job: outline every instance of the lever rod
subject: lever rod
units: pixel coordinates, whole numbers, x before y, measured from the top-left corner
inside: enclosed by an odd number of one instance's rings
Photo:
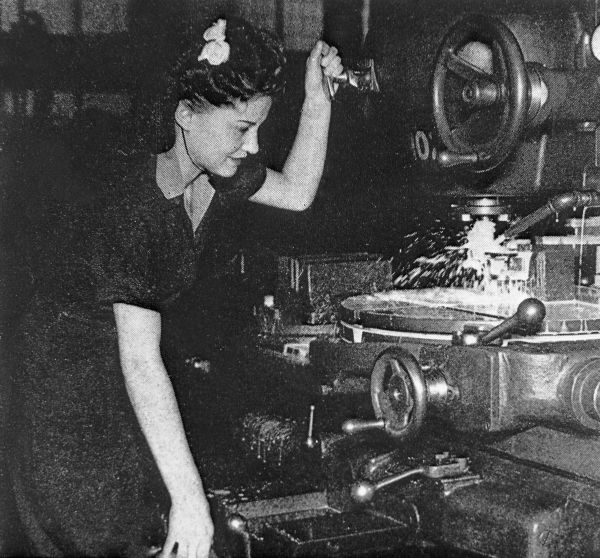
[[[444,168],[448,168],[461,165],[474,165],[480,161],[480,156],[476,153],[459,153],[448,151],[442,151],[437,154],[436,160],[439,165]]]
[[[360,432],[371,430],[385,430],[385,421],[383,418],[381,419],[364,420],[360,419],[350,419],[345,421],[342,425],[342,429],[345,434],[351,435],[356,434]]]
[[[355,484],[352,488],[351,494],[353,499],[357,502],[364,503],[371,501],[375,495],[377,491],[391,484],[393,484],[414,476],[421,474],[425,472],[425,467],[421,467],[403,472],[386,478],[376,483],[363,480]]]

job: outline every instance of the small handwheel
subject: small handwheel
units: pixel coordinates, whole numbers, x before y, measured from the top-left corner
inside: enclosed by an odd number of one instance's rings
[[[465,164],[470,171],[481,172],[492,169],[505,160],[516,147],[525,128],[529,107],[529,79],[523,55],[516,38],[506,25],[496,17],[472,14],[457,22],[447,33],[438,52],[433,77],[433,112],[438,133],[448,151],[440,153],[438,160],[443,165]]]
[[[392,437],[396,439],[406,439],[416,433],[421,427],[426,416],[427,404],[427,389],[425,379],[421,369],[413,355],[399,347],[391,347],[380,354],[376,360],[371,375],[371,393],[372,405],[377,419],[383,419],[385,431]]]

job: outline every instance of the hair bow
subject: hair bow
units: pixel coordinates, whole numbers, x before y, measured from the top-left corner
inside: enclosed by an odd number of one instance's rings
[[[207,60],[210,65],[219,65],[228,60],[230,52],[230,45],[225,41],[226,19],[219,19],[203,33],[203,39],[207,41],[198,57],[198,61]]]

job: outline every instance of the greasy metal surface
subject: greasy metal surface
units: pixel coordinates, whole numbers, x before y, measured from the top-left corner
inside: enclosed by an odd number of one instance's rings
[[[585,429],[600,429],[600,422],[589,415],[589,421],[584,424],[575,411],[571,390],[576,373],[585,363],[594,362],[598,357],[598,343],[577,343],[571,342],[542,345],[517,344],[506,347],[422,347],[419,351],[419,361],[426,364],[430,369],[442,372],[447,382],[459,395],[448,405],[430,405],[429,411],[457,430],[464,432],[508,432],[538,424],[566,427],[580,432]],[[586,388],[586,395],[595,390],[595,383]]]
[[[226,498],[221,497],[222,503],[226,506],[230,513],[238,513],[244,516],[248,520],[260,518],[264,519],[267,516],[279,516],[299,514],[309,511],[316,514],[318,510],[331,510],[327,502],[326,494],[323,492],[312,492],[303,494],[274,498],[253,500],[249,501],[230,501]]]
[[[444,369],[461,393],[460,405],[438,409],[445,419],[428,425],[418,439],[397,449],[393,464],[377,472],[377,478],[429,462],[421,453],[446,451],[471,458],[471,470],[475,476],[453,484],[423,477],[379,492],[368,509],[410,526],[407,509],[419,514],[417,541],[429,541],[454,552],[420,552],[419,558],[435,556],[466,556],[475,551],[497,558],[562,558],[566,556],[594,557],[599,555],[600,483],[585,470],[595,465],[597,440],[565,430],[559,435],[549,428],[529,430],[529,435],[503,436],[504,443],[487,431],[491,423],[496,428],[526,426],[527,420],[539,421],[559,414],[554,381],[576,361],[597,355],[597,343],[559,343],[549,346],[518,345],[514,347],[415,347],[411,350],[430,371]],[[375,455],[384,453],[392,447],[379,438],[366,436],[333,444],[323,464],[327,490],[321,492],[311,491],[279,499],[271,490],[266,498],[262,487],[254,493],[244,489],[247,502],[229,500],[230,495],[217,497],[221,502],[228,501],[227,510],[243,511],[253,518],[248,522],[253,533],[252,546],[253,556],[351,556],[353,551],[368,548],[371,556],[411,556],[410,545],[415,543],[415,529],[398,530],[392,541],[373,535],[368,523],[330,516],[353,512],[348,487],[364,475],[364,464]],[[324,417],[335,412],[333,399],[343,396],[354,402],[354,392],[335,393],[343,378],[336,373],[336,381],[330,394],[324,397],[318,427],[322,440],[339,427],[341,419],[331,423]],[[276,384],[282,398],[280,409],[283,414],[295,396],[295,388],[285,382]],[[263,362],[261,373],[251,376],[262,388],[264,406],[272,393],[265,378],[268,369]],[[360,367],[367,364],[362,360],[350,367],[346,380],[356,386]],[[346,348],[353,356],[360,346],[333,343],[337,363],[344,364],[338,352]],[[326,383],[326,369],[305,382]],[[233,548],[241,542],[224,538],[220,548]],[[281,484],[279,494],[289,494],[291,477],[286,484]],[[247,473],[241,480],[247,485],[258,480]],[[585,447],[587,452],[579,470],[576,463]],[[352,524],[363,530],[359,533],[351,529]],[[368,399],[368,383],[362,387]],[[463,431],[458,434],[448,421]],[[357,412],[353,405],[348,412]]]
[[[345,299],[341,305],[341,319],[347,323],[386,330],[431,333],[452,333],[468,327],[490,329],[515,313],[519,303],[528,296],[524,293],[517,293],[513,295],[488,293],[471,289],[435,288],[384,292],[371,295],[361,295]],[[544,302],[546,309],[546,316],[540,334],[594,333],[600,331],[600,305],[589,302],[574,300]]]
[[[401,547],[405,541],[409,531],[409,527],[388,517],[364,511],[330,514],[310,519],[288,521],[266,526],[264,534],[265,543],[270,542],[271,546],[279,549],[284,555],[303,556],[316,556],[339,555],[343,556],[362,555],[366,551],[388,550]]]
[[[448,497],[432,498],[433,488],[422,490],[416,497],[426,533],[432,538],[451,542],[456,546],[478,551],[498,558],[561,558],[572,556],[591,558],[598,555],[598,520],[600,512],[593,485],[566,478],[551,471],[536,468],[535,464],[528,465],[473,450],[474,467],[484,479],[481,484],[460,490]]]
[[[449,484],[431,479],[419,479],[380,491],[370,508],[403,523],[408,507],[417,506],[420,538],[453,548],[464,558],[466,551],[478,551],[497,558],[562,558],[566,556],[593,557],[599,555],[600,483],[585,471],[594,464],[597,443],[586,444],[587,437],[573,433],[573,423],[558,385],[574,366],[598,355],[599,343],[569,342],[535,345],[516,344],[505,347],[464,347],[421,345],[415,342],[410,349],[429,375],[443,371],[450,384],[458,388],[458,399],[434,409],[436,414],[415,441],[398,449],[397,468],[390,473],[428,463],[420,459],[420,447],[437,452],[448,451],[471,458],[473,474],[480,477]],[[247,486],[258,481],[256,493],[244,489],[243,511],[255,517],[248,522],[260,533],[273,527],[269,541],[252,540],[258,556],[259,543],[274,556],[290,556],[313,553],[319,556],[351,555],[335,542],[336,532],[332,525],[320,527],[322,517],[352,510],[343,504],[352,483],[362,477],[364,463],[376,453],[384,453],[393,447],[387,438],[367,435],[354,441],[356,454],[345,440],[331,446],[323,463],[326,488],[315,500],[311,496],[321,489],[304,490],[307,498],[289,491],[302,485],[279,467],[270,467],[283,481],[276,483],[263,475],[255,478],[248,466],[238,480]],[[311,367],[318,366],[313,375],[305,369],[261,358],[255,371],[248,370],[248,381],[257,391],[256,405],[264,412],[293,416],[291,406],[299,396],[299,388],[313,395],[320,386],[322,395],[316,414],[318,433],[322,440],[339,429],[343,419],[335,418],[338,406],[344,408],[343,418],[374,415],[358,413],[360,391],[368,402],[368,376],[381,345],[374,352],[366,345],[348,345],[331,339],[331,356],[326,341],[320,340],[311,351]],[[546,422],[562,429],[563,436],[550,435],[551,429],[532,429],[530,436],[509,436],[518,429]],[[401,533],[386,549],[386,556],[408,555]],[[382,541],[366,533],[360,543],[372,549]],[[300,536],[314,528],[326,537],[304,541]],[[298,527],[276,535],[274,531],[287,522]],[[299,451],[296,469],[309,461]],[[307,406],[299,405],[298,416],[305,418]],[[506,445],[499,446],[489,440],[505,439]],[[253,359],[244,352],[246,369]],[[588,449],[578,469],[583,447]],[[420,557],[436,555],[424,552]]]
[[[600,494],[596,483],[552,468],[513,458],[509,452],[503,455],[488,450],[485,442],[470,437],[453,438],[441,429],[425,433],[421,443],[399,449],[395,456],[395,467],[403,470],[426,462],[431,451],[445,449],[454,452],[465,452],[471,459],[473,472],[479,476],[478,482],[468,482],[454,487],[437,480],[421,478],[391,487],[377,495],[370,505],[379,512],[402,520],[407,504],[415,507],[419,518],[420,534],[424,540],[460,550],[467,557],[469,551],[496,558],[564,558],[568,556],[591,558],[599,556]],[[360,461],[352,462],[351,453],[345,449],[338,457],[339,461],[349,460],[349,468],[361,474]],[[368,441],[362,441],[363,452],[373,451]],[[560,451],[569,449],[557,441]]]
[[[414,525],[368,510],[359,510],[344,512],[330,506],[323,491],[262,500],[240,501],[230,499],[227,495],[212,494],[214,514],[222,521],[238,513],[246,522],[246,530],[250,537],[252,556],[329,556],[340,555],[347,556],[380,550],[388,550],[402,546],[410,534],[414,533]],[[236,534],[219,531],[216,540],[220,555],[229,556],[241,542]]]
[[[596,435],[567,433],[539,426],[517,434],[507,439],[494,443],[492,447],[502,453],[535,463],[547,466],[578,477],[592,480],[599,483],[596,487],[600,488],[600,467],[598,467],[598,461],[600,454],[600,437]]]

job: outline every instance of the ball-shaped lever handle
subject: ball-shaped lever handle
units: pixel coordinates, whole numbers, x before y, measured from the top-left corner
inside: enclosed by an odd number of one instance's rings
[[[250,531],[249,533],[247,519],[242,515],[238,513],[233,513],[227,517],[227,526],[229,530],[239,536],[243,542],[244,552],[245,558],[252,558],[251,538]]]
[[[246,518],[242,515],[238,513],[234,513],[228,516],[227,522],[227,526],[229,530],[239,535],[243,536],[248,534],[248,526]]]
[[[544,304],[539,300],[535,298],[529,298],[522,301],[517,308],[516,316],[520,326],[530,328],[536,328],[540,326],[546,315],[546,309]]]
[[[522,301],[519,305],[515,314],[504,321],[482,336],[480,342],[484,345],[492,342],[518,329],[525,328],[531,330],[538,328],[541,324],[546,314],[546,310],[544,304],[536,298],[529,298]]]
[[[351,493],[352,498],[355,502],[363,504],[371,501],[374,497],[377,491],[386,487],[397,483],[418,475],[424,474],[428,471],[428,467],[420,466],[382,479],[375,483],[364,480],[359,481],[352,486]]]
[[[352,486],[351,493],[352,498],[355,502],[363,504],[370,502],[374,497],[376,493],[377,489],[376,484],[363,480],[356,483]]]

